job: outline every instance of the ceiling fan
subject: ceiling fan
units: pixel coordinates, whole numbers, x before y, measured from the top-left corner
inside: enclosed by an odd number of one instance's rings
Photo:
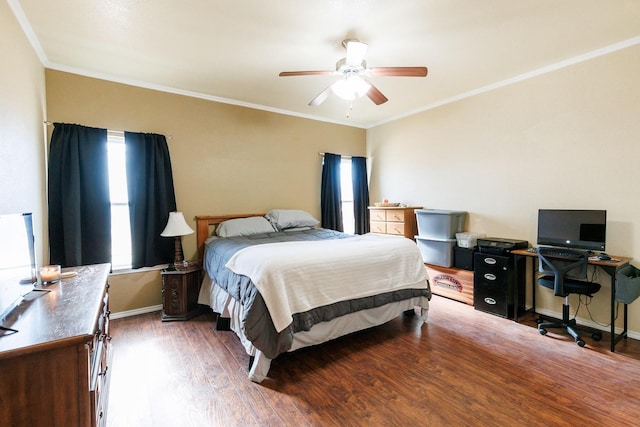
[[[346,57],[339,60],[336,64],[336,70],[306,71],[282,71],[279,76],[329,75],[336,75],[341,77],[309,102],[309,106],[316,106],[322,103],[333,93],[341,98],[349,101],[366,95],[377,105],[387,102],[388,98],[378,89],[363,77],[390,76],[425,77],[428,71],[426,67],[378,67],[368,68],[364,59],[368,45],[355,39],[346,39],[342,43],[346,50]]]

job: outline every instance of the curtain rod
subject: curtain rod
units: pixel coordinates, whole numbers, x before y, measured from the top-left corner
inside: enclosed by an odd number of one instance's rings
[[[341,158],[348,159],[350,159],[355,156],[345,155],[341,155]],[[325,153],[323,152],[319,152],[318,155],[322,157],[324,157]],[[359,156],[362,157],[366,158],[366,156]]]
[[[44,121],[44,124],[48,126],[54,125],[53,124],[53,122],[48,121]],[[173,136],[172,135],[168,135],[164,137],[166,137],[166,139],[173,139]],[[123,130],[122,132],[124,132]]]

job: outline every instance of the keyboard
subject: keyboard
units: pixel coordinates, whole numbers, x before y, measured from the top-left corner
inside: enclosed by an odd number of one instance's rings
[[[579,259],[584,256],[588,255],[586,251],[581,251],[569,250],[562,248],[548,248],[544,247],[543,250],[545,256],[554,258],[575,259]]]

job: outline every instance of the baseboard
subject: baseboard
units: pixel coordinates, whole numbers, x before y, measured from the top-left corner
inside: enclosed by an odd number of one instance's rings
[[[163,310],[161,304],[159,305],[145,307],[137,309],[124,311],[110,314],[110,319],[115,319],[144,314]]]
[[[610,326],[596,323],[589,319],[577,318],[576,320],[578,324],[606,332],[610,332]],[[536,308],[536,313],[545,316],[558,319],[562,319],[562,313],[543,309]],[[635,339],[640,339],[640,333],[628,330],[626,335],[630,338]],[[623,329],[616,326],[616,334],[621,333]]]

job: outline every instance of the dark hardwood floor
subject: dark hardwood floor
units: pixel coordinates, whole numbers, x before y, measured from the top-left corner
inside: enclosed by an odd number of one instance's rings
[[[109,427],[218,426],[362,426],[466,426],[470,425],[495,426],[637,426],[640,422],[640,341],[629,339],[618,344],[615,353],[609,352],[609,335],[598,343],[585,336],[586,348],[580,348],[567,336],[550,332],[546,337],[537,333],[533,315],[519,323],[481,312],[461,303],[433,296],[428,323],[420,327],[416,318],[402,316],[384,325],[318,346],[283,355],[273,362],[269,378],[259,385],[247,380],[248,358],[234,333],[213,331],[214,315],[206,314],[185,322],[161,323],[159,313],[112,320],[112,330],[114,355],[108,416]]]

